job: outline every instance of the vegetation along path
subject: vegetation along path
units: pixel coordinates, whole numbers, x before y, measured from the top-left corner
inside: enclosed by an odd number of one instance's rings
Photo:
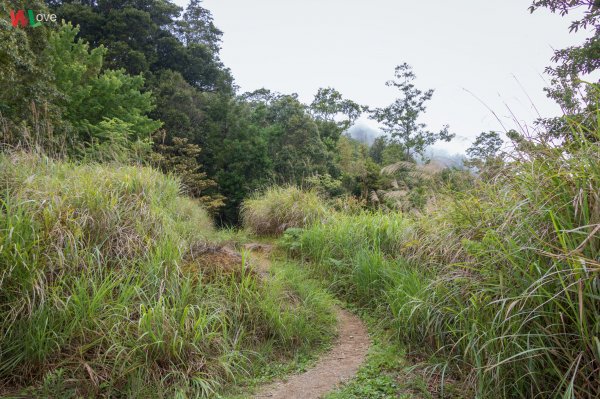
[[[319,359],[314,367],[301,374],[294,375],[283,381],[277,381],[261,388],[254,398],[289,399],[316,399],[333,390],[341,384],[353,378],[366,357],[370,344],[370,340],[365,326],[359,318],[346,310],[337,308],[338,326],[338,337],[334,344],[333,348]],[[270,266],[269,254],[271,246],[260,244],[248,244],[245,249],[250,250],[260,273],[264,273]]]

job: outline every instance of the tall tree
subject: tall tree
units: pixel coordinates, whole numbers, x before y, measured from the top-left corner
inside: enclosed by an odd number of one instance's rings
[[[466,165],[476,167],[481,172],[487,175],[492,174],[495,169],[501,164],[502,159],[499,155],[499,152],[503,144],[503,140],[497,132],[491,131],[479,134],[473,144],[465,151],[468,158]]]
[[[362,106],[351,100],[343,98],[340,92],[330,87],[326,88],[320,88],[314,98],[310,105],[309,110],[316,120],[326,121],[335,124],[341,132],[347,130],[360,116],[367,108]]]
[[[205,121],[205,117],[203,109],[206,102],[203,94],[188,83],[180,73],[169,70],[165,70],[159,75],[155,76],[151,84],[153,88],[153,93],[156,97],[156,107],[152,114],[153,118],[163,121],[167,129],[164,132],[165,137],[160,139],[164,146],[172,143],[174,137],[185,138],[191,142],[203,146],[202,136],[205,134],[203,125]]]
[[[93,1],[65,0],[46,0],[61,18],[80,26],[80,35],[94,47],[103,45],[107,48],[106,67],[115,69],[124,68],[131,74],[142,73],[148,78],[167,69],[179,72],[191,85],[203,91],[225,91],[232,93],[232,78],[230,73],[218,58],[218,53],[221,33],[214,25],[209,11],[202,8],[199,1],[192,1],[181,19],[182,9],[169,0],[101,0]]]
[[[306,107],[298,100],[296,95],[282,95],[271,103],[268,108],[267,115],[269,146],[269,153],[273,160],[273,165],[275,173],[275,178],[278,183],[288,183],[301,184],[305,178],[315,174],[323,174],[327,172],[328,160],[328,150],[321,138],[318,125],[312,116],[306,112]]]
[[[328,172],[336,178],[341,172],[336,162],[337,154],[337,145],[342,134],[347,131],[367,108],[358,104],[351,100],[343,98],[340,92],[330,87],[319,89],[308,109],[316,124],[319,132],[319,136],[326,149],[325,154]]]
[[[483,132],[479,134],[473,144],[466,151],[467,156],[472,160],[478,160],[484,162],[488,159],[495,157],[503,144],[503,141],[498,133],[493,131]]]
[[[178,32],[183,43],[187,45],[198,44],[208,47],[214,54],[218,53],[220,49],[221,39],[223,32],[214,25],[212,13],[201,6],[202,0],[191,0],[188,5],[182,19],[179,24]]]
[[[592,79],[594,75],[588,75],[600,69],[600,2],[596,0],[534,0],[529,8],[531,13],[540,8],[546,8],[563,16],[574,14],[579,16],[570,24],[569,32],[587,31],[590,35],[583,44],[555,50],[552,60],[555,64],[545,69],[551,78],[551,86],[545,89],[549,97],[556,101],[561,107],[565,117],[545,119],[540,121],[546,128],[550,136],[563,138],[570,141],[572,130],[569,124],[573,122],[589,127],[593,126],[600,95],[598,87],[600,80],[596,78],[595,82],[582,83],[584,79]]]
[[[424,91],[417,88],[413,83],[416,77],[408,63],[404,63],[395,68],[395,80],[388,81],[385,85],[397,88],[402,95],[388,106],[383,108],[378,108],[372,111],[371,118],[382,124],[384,132],[388,133],[392,142],[401,145],[403,149],[405,160],[411,160],[414,153],[422,155],[426,147],[440,141],[449,142],[456,135],[449,133],[448,126],[444,126],[439,132],[433,132],[427,129],[427,125],[419,121],[420,115],[426,111],[426,104],[432,97],[434,92],[432,89]]]
[[[236,98],[232,102],[227,118],[226,123],[223,127],[224,135],[218,146],[215,166],[217,170],[216,175],[224,193],[228,198],[228,208],[225,215],[229,221],[237,221],[239,205],[252,191],[256,190],[270,182],[273,177],[273,158],[269,151],[269,132],[266,128],[264,111],[260,105],[257,109],[251,105]]]
[[[51,73],[44,62],[38,55],[47,47],[50,30],[44,25],[35,29],[13,29],[9,16],[11,10],[15,8],[13,1],[0,0],[0,51],[0,116],[3,120],[3,124],[20,125],[24,124],[30,126],[40,120],[38,112],[46,117],[50,115],[52,125],[60,123],[60,117],[53,102],[58,94],[53,85],[48,82],[52,80]],[[27,3],[28,7],[43,12],[47,12],[43,1],[34,0]],[[19,133],[20,137],[4,138],[9,141],[19,141],[23,136]],[[3,131],[5,135],[10,132]]]
[[[73,148],[90,144],[115,144],[125,150],[130,143],[145,142],[149,147],[151,134],[160,127],[161,123],[151,119],[146,115],[154,108],[153,99],[150,92],[141,93],[144,82],[143,76],[129,76],[122,70],[102,70],[105,49],[101,47],[89,50],[89,45],[80,39],[75,39],[79,30],[70,24],[66,24],[50,34],[47,47],[41,57],[52,72],[53,82],[61,96],[55,102],[61,108],[63,120],[70,124],[75,135],[70,134]]]
[[[369,149],[369,154],[372,160],[378,165],[382,165],[383,161],[383,154],[388,144],[386,136],[378,136],[373,142]]]

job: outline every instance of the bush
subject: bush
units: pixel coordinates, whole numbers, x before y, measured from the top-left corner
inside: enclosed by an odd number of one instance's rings
[[[153,163],[165,173],[173,173],[180,178],[186,194],[194,198],[197,198],[202,205],[209,213],[213,214],[224,205],[224,197],[218,194],[213,194],[217,187],[217,183],[208,178],[197,158],[201,152],[201,148],[194,144],[188,143],[188,139],[174,137],[171,143],[167,144],[159,142],[155,143],[155,151],[153,154]]]
[[[293,186],[286,187],[271,187],[264,192],[244,201],[242,208],[242,217],[244,226],[257,235],[277,235],[283,233],[286,229],[309,226],[316,222],[323,221],[330,211],[319,196],[313,191],[303,191]]]

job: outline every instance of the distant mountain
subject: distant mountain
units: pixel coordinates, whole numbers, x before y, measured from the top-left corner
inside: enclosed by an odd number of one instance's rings
[[[424,155],[422,159],[417,159],[417,163],[422,163],[428,160],[432,162],[443,165],[450,168],[453,167],[461,169],[465,168],[464,163],[465,158],[464,154],[458,153],[452,154],[442,148],[438,148],[428,147],[425,151]]]
[[[382,135],[382,132],[377,129],[361,123],[360,122],[348,129],[346,134],[352,138],[370,146],[378,136]]]

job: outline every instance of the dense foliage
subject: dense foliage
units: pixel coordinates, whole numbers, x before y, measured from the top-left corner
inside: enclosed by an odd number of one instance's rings
[[[3,29],[2,65],[0,113],[4,145],[23,147],[38,147],[55,156],[80,159],[134,161],[153,164],[164,171],[181,175],[187,193],[201,199],[221,224],[238,223],[239,208],[244,198],[275,183],[317,188],[329,197],[355,196],[366,205],[370,202],[371,193],[387,184],[378,171],[387,164],[414,157],[438,139],[449,140],[452,136],[445,130],[438,134],[428,132],[416,120],[433,91],[422,93],[409,82],[415,77],[405,63],[395,73],[406,81],[395,85],[402,90],[400,121],[395,116],[396,109],[389,109],[385,118],[409,127],[402,134],[393,132],[391,141],[379,139],[377,153],[345,134],[367,108],[343,97],[337,90],[329,87],[319,89],[310,105],[301,103],[295,94],[280,94],[264,89],[238,94],[230,73],[218,58],[222,32],[214,25],[211,13],[196,0],[183,9],[166,0],[132,1],[94,1],[88,2],[51,0],[46,6],[67,22],[43,25],[34,29]],[[8,16],[9,3],[3,0],[2,7]],[[37,3],[31,6],[44,11],[46,5]],[[380,119],[382,109],[373,112]],[[2,20],[7,27],[11,20]]]

